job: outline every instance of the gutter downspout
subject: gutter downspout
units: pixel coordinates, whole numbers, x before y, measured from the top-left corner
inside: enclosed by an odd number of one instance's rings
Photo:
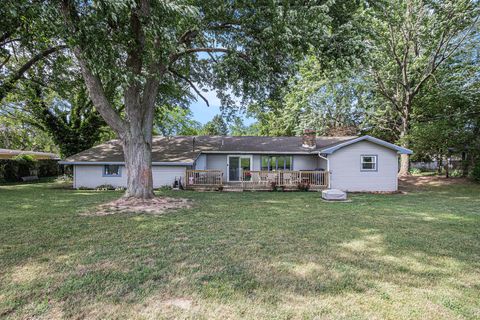
[[[326,157],[322,156],[320,152],[319,151],[318,155],[320,158],[326,160],[327,164],[327,171],[329,176],[328,177],[328,189],[332,188],[331,187],[331,175],[330,170],[329,161],[328,157]]]

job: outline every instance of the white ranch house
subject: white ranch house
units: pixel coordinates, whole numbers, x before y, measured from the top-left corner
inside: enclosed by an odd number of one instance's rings
[[[173,184],[178,180],[185,188],[214,188],[269,189],[273,185],[294,189],[301,185],[309,184],[310,189],[323,189],[330,188],[353,192],[391,192],[397,190],[398,154],[411,154],[412,151],[367,135],[358,137],[316,137],[313,131],[306,131],[303,137],[263,137],[199,136],[153,137],[152,158],[153,183],[155,188]],[[125,187],[127,182],[127,173],[125,168],[122,149],[118,140],[113,140],[67,158],[62,164],[74,165],[74,188],[93,188],[106,184],[118,187]]]

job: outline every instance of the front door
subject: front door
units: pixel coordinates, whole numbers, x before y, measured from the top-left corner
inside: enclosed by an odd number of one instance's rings
[[[241,178],[243,174],[243,171],[247,171],[251,170],[251,156],[228,156],[228,181],[234,182],[235,181],[241,181]]]

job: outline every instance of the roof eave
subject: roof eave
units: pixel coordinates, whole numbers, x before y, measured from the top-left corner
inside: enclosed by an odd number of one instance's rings
[[[396,151],[400,154],[413,154],[413,151],[409,149],[398,146],[377,138],[367,135],[341,143],[332,147],[326,148],[319,151],[319,153],[326,154],[331,154],[340,149],[346,146],[362,141],[368,141]]]
[[[60,161],[59,164],[66,165],[125,165],[125,162],[107,161]],[[191,162],[152,162],[152,165],[175,166],[191,166],[195,163],[193,161]]]
[[[305,155],[309,155],[316,152],[315,148],[314,150],[308,151],[237,151],[233,150],[227,151],[216,151],[212,150],[206,151],[201,151],[201,153],[206,154],[291,154],[296,155],[294,154]]]

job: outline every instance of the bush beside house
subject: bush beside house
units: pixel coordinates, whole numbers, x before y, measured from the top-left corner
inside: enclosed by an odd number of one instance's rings
[[[61,171],[57,160],[49,159],[45,159],[37,160],[31,156],[26,154],[22,154],[10,159],[6,159],[0,160],[0,181],[13,182],[21,181],[21,178],[27,176],[49,177],[58,175]]]

